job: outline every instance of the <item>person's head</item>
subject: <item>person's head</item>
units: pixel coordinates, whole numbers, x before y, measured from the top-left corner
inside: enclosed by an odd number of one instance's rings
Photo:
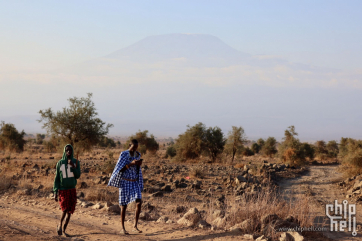
[[[70,158],[72,155],[73,150],[71,146],[72,145],[67,145],[65,148],[65,152],[67,157]]]
[[[138,148],[138,141],[135,139],[133,139],[129,145],[129,150],[132,151],[136,151]]]

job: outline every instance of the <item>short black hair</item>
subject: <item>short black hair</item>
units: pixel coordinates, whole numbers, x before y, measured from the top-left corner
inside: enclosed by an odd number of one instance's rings
[[[136,139],[132,139],[131,142],[131,143],[135,145],[139,143],[138,142]]]

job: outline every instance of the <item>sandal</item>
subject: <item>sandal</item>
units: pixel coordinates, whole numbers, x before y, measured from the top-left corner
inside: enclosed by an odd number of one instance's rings
[[[62,231],[61,226],[60,228],[58,224],[57,226],[57,232],[59,236],[62,235]]]

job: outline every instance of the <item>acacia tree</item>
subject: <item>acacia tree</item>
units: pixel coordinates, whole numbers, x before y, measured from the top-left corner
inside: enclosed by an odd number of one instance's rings
[[[194,159],[199,157],[204,149],[204,135],[206,128],[204,124],[200,122],[199,123],[191,127],[188,124],[188,128],[185,133],[179,135],[177,139],[176,140],[175,146],[176,150],[176,155],[177,159],[181,160]]]
[[[174,146],[176,150],[176,158],[181,161],[189,159],[194,159],[199,157],[203,154],[210,156],[213,161],[216,159],[217,155],[221,153],[224,149],[225,141],[223,133],[219,127],[211,127],[207,128],[203,123],[199,122],[199,123],[191,127],[187,126],[188,128],[185,133],[181,134],[176,141]]]
[[[26,142],[24,139],[25,133],[23,129],[22,132],[18,132],[18,131],[13,124],[2,121],[0,125],[0,149],[7,149],[10,151],[23,151]]]
[[[224,135],[222,131],[219,127],[215,126],[217,127],[209,127],[205,132],[205,147],[206,151],[211,157],[212,161],[215,161],[216,157],[221,153],[223,152],[226,140],[225,141]]]
[[[243,146],[246,141],[246,137],[244,131],[245,130],[241,127],[232,126],[232,130],[228,132],[228,137],[226,141],[226,145],[225,149],[232,154],[232,163],[233,161],[236,153],[243,148]]]
[[[107,124],[100,119],[96,110],[94,102],[91,99],[93,94],[89,93],[87,97],[77,98],[78,97],[69,98],[69,107],[64,107],[62,111],[53,112],[51,108],[44,110],[40,110],[39,112],[41,116],[39,122],[43,122],[43,128],[47,130],[48,134],[54,135],[62,139],[66,142],[83,150],[90,150],[91,146],[98,144],[107,133],[108,135],[109,129],[114,126],[111,124]]]
[[[305,164],[306,159],[307,155],[307,151],[304,149],[306,146],[302,144],[298,138],[297,139],[298,134],[295,130],[295,126],[289,126],[287,130],[285,130],[285,136],[283,139],[283,141],[279,147],[279,155],[282,160],[291,164],[292,165],[297,165],[297,166]]]

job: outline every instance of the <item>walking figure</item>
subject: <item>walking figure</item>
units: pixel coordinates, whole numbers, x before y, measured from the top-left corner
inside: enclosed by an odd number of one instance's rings
[[[141,168],[142,161],[141,154],[137,152],[138,146],[138,141],[135,139],[133,139],[130,144],[128,150],[121,152],[119,159],[116,165],[109,181],[108,186],[113,186],[119,188],[119,204],[121,207],[121,219],[122,229],[121,233],[126,235],[130,234],[125,230],[124,223],[126,213],[127,205],[132,202],[136,202],[135,220],[133,228],[133,232],[142,233],[142,231],[138,229],[137,225],[141,209],[142,202],[143,178]]]
[[[76,190],[77,179],[79,178],[81,173],[80,168],[80,162],[73,157],[73,147],[69,144],[64,147],[63,158],[59,160],[56,166],[56,174],[54,182],[53,190],[55,194],[55,201],[59,202],[62,212],[63,212],[61,218],[60,222],[57,226],[57,231],[58,235],[62,235],[64,233],[65,236],[70,236],[65,232],[67,227],[71,216],[74,212],[77,201]],[[64,218],[66,217],[65,223],[62,229]]]

